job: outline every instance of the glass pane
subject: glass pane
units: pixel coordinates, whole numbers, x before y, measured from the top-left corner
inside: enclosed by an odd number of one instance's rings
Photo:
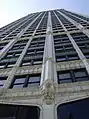
[[[61,61],[65,61],[67,59],[65,57],[61,57],[59,58],[58,56],[57,60],[58,62]]]
[[[62,73],[64,74],[59,74],[59,79],[66,79],[71,78],[70,73]]]
[[[68,80],[60,80],[60,83],[71,83],[73,81],[70,79],[66,79]]]
[[[19,84],[19,85],[14,84],[13,87],[14,88],[22,88],[23,86],[23,84]]]
[[[21,64],[23,65],[21,66],[26,66],[31,65],[31,62],[26,62]]]
[[[16,78],[14,84],[20,83],[24,83],[26,78]]]
[[[79,78],[76,78],[76,81],[85,81],[89,80],[88,77],[83,77]]]
[[[33,86],[35,87],[40,85],[40,83],[28,83],[28,87],[32,87],[30,86],[34,87]]]
[[[77,71],[79,72],[74,72],[76,78],[77,77],[81,77],[86,76],[86,73],[83,71]]]
[[[4,65],[0,65],[0,69],[4,68],[6,66]]]
[[[34,64],[42,64],[42,61],[34,61],[33,65]]]
[[[36,76],[38,77],[30,77],[28,82],[32,83],[35,82],[39,82],[40,80],[40,76]]]
[[[0,85],[3,85],[5,82],[5,80],[0,80]]]
[[[14,66],[16,64],[8,64],[7,68],[8,67],[9,68]]]

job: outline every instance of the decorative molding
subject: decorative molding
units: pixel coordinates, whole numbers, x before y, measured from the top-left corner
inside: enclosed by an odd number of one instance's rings
[[[57,71],[66,70],[80,68],[84,68],[84,65],[81,60],[74,60],[74,61],[60,62],[56,63],[56,65]]]
[[[48,81],[50,80],[46,80],[43,84],[42,90],[42,94],[43,102],[47,104],[48,105],[52,104],[54,102],[55,98],[56,89],[54,84],[51,82]]]

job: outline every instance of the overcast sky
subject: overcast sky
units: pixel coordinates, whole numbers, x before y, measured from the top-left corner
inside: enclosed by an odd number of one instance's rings
[[[17,20],[17,19],[27,15],[27,14],[39,11],[47,10],[52,9],[56,9],[61,8],[73,11],[75,12],[84,14],[89,15],[89,0],[0,0],[0,27],[1,27],[13,21]]]

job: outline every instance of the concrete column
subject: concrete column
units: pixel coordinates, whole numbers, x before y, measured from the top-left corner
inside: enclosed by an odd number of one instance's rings
[[[55,105],[53,104],[51,105],[43,105],[43,119],[55,119]]]
[[[27,43],[22,52],[17,61],[15,65],[12,69],[7,79],[5,84],[4,85],[5,88],[8,88],[10,85],[12,81],[17,70],[21,63],[23,58],[26,53],[31,41],[32,41],[33,38],[36,32],[36,30],[39,26],[43,19],[45,15],[46,14],[44,14],[41,20],[37,26],[35,30]],[[37,16],[36,20],[38,18]],[[40,15],[39,14],[39,16],[40,16]],[[30,27],[30,26],[29,25],[29,27]]]
[[[44,84],[46,82],[50,82],[50,83],[54,82],[57,83],[57,78],[56,67],[55,56],[54,45],[53,36],[52,27],[51,18],[51,14],[49,11],[48,16],[47,31],[46,32],[45,47],[44,52],[43,63],[42,70],[41,81],[40,85]]]
[[[61,25],[62,25],[68,36],[70,41],[71,41],[71,43],[76,51],[78,55],[81,60],[82,61],[89,75],[89,65],[85,56],[84,56],[84,54],[82,53],[81,49],[78,46],[70,34],[67,30],[61,21],[59,20],[59,18],[57,17]],[[63,15],[65,17],[65,16]],[[56,14],[56,13],[55,13]],[[57,15],[56,16],[57,16]]]

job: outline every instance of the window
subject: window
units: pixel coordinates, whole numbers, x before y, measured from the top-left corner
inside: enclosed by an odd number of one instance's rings
[[[10,62],[9,64],[8,62],[7,68],[12,68],[15,64],[15,62]]]
[[[25,77],[21,77],[23,78],[16,78],[14,84],[23,83],[25,82]]]
[[[76,55],[70,54],[72,55],[68,55],[68,60],[78,60],[79,59],[78,55],[74,54]]]
[[[59,79],[65,79],[66,77],[66,79],[70,78],[70,73],[64,73],[59,75]]]
[[[17,104],[19,105],[15,104],[17,105],[7,104],[0,104],[0,119],[40,119],[40,108],[36,106],[29,106],[27,105],[28,106],[24,105]]]
[[[78,70],[74,71],[75,79],[77,81],[81,81],[88,80],[89,78],[88,74],[87,74],[86,70],[80,69],[82,70]]]
[[[78,69],[63,71],[57,72],[58,76],[58,83],[67,83],[81,81],[85,81],[89,80],[89,77],[86,71],[87,70],[80,68],[82,69]]]
[[[41,74],[34,74],[30,75],[27,75],[15,76],[13,81],[10,87],[11,88],[20,88],[34,86],[39,86],[40,84],[40,82]]]
[[[7,78],[8,77],[0,77],[0,88],[3,87],[4,84]]]
[[[44,46],[45,42],[42,41],[46,41],[44,39],[46,38],[43,37],[41,38],[35,38],[32,40],[30,45],[23,59],[21,66],[22,66],[26,65],[24,66],[29,65],[41,65],[43,60]],[[39,45],[40,42],[42,46]],[[32,47],[31,48],[31,46],[32,46]]]
[[[76,78],[79,77],[87,76],[85,75],[87,74],[83,71],[78,71],[74,72]]]
[[[15,77],[13,87],[18,87],[19,88],[23,87],[25,82],[26,76],[22,76],[18,77]]]
[[[63,61],[74,60],[79,59],[79,58],[76,51],[73,46],[72,44],[71,46],[71,43],[69,39],[66,34],[64,35],[58,35],[54,36],[54,43],[55,51],[56,61],[58,62]]]
[[[28,83],[28,87],[31,86],[39,86],[40,84],[40,76],[34,76],[36,77],[33,76],[31,77],[29,77]]]
[[[64,56],[59,56],[61,57],[56,57],[56,61],[58,62],[67,60],[66,59],[66,57]]]
[[[31,62],[29,61],[28,62],[24,62],[23,61],[22,66],[27,66],[31,65]]]
[[[30,83],[37,83],[35,82],[39,83],[40,81],[40,76],[34,76],[36,77],[32,76],[34,77],[30,77],[28,81]]]
[[[0,69],[3,69],[5,66],[5,64],[1,63],[0,64]]]
[[[67,83],[72,82],[72,81],[71,77],[70,72],[66,71],[68,72],[59,72],[58,75],[58,83]]]
[[[88,112],[89,108],[89,98],[85,99],[83,99],[75,101],[73,101],[63,104],[59,105],[57,109],[57,119],[89,119],[89,110]]]

